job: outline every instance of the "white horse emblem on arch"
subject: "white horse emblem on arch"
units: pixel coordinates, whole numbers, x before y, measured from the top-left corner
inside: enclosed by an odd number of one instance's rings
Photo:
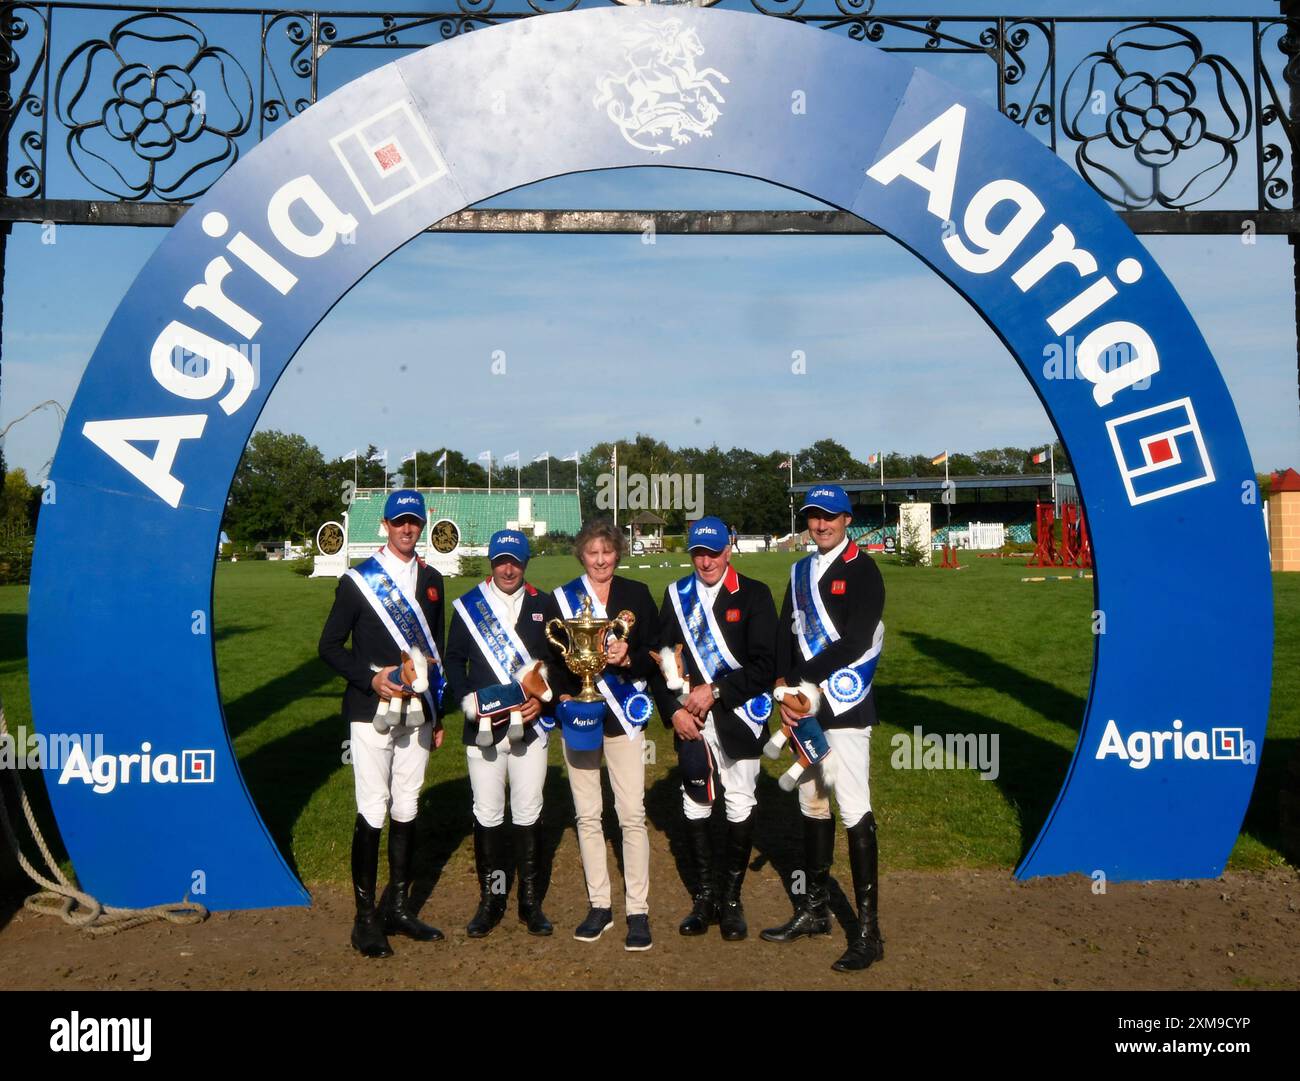
[[[692,135],[708,137],[721,112],[718,105],[726,100],[712,80],[729,83],[729,79],[715,68],[696,69],[696,60],[705,50],[695,28],[684,28],[681,20],[672,19],[659,23],[646,23],[622,37],[630,69],[623,74],[607,73],[599,79],[594,105],[603,107],[629,144],[659,155],[690,142]],[[661,140],[666,133],[672,143]]]

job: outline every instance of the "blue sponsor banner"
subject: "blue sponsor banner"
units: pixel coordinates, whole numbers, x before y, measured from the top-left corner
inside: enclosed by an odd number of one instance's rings
[[[716,170],[763,178],[860,214],[898,239],[943,276],[985,317],[1023,367],[1070,453],[1088,513],[1097,561],[1097,607],[1107,615],[1078,746],[1063,789],[1020,875],[1102,870],[1114,878],[1198,877],[1220,872],[1245,812],[1264,735],[1271,662],[1271,591],[1260,506],[1242,497],[1255,475],[1235,409],[1204,341],[1173,287],[1119,218],[1062,162],[1000,114],[895,57],[821,31],[746,12],[650,7],[556,13],[471,32],[375,70],[311,107],[246,155],[170,231],[114,313],[73,401],[52,470],[58,501],[42,508],[32,573],[29,655],[34,720],[45,735],[92,730],[103,737],[104,760],[46,774],[54,812],[82,884],[109,905],[148,905],[192,895],[214,909],[307,903],[308,897],[270,837],[243,783],[222,715],[211,637],[213,558],[229,482],[269,393],[306,336],[358,279],[431,222],[508,189],[572,171],[647,165]],[[89,597],[65,572],[84,558],[87,538],[131,538],[114,549],[112,575]],[[94,703],[90,721],[65,696],[69,657]],[[1210,591],[1195,543],[1212,522],[1219,559]],[[1064,378],[1044,366],[1052,348],[1070,358]],[[1186,658],[1214,648],[1215,663],[1190,673]],[[176,689],[156,705],[157,671]]]

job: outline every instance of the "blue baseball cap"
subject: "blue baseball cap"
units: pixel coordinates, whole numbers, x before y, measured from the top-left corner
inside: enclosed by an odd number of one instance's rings
[[[491,535],[488,552],[490,562],[495,562],[498,558],[505,557],[511,558],[521,565],[526,564],[530,557],[530,548],[527,538],[522,532],[515,530],[501,530]]]
[[[815,486],[807,492],[803,504],[800,508],[801,513],[811,508],[819,509],[832,514],[837,514],[841,513],[852,514],[852,507],[846,492],[838,485],[829,484]]]
[[[410,516],[418,519],[422,524],[427,521],[427,517],[424,499],[417,491],[410,489],[400,489],[392,491],[386,501],[383,516],[384,520],[393,521],[400,517]]]
[[[717,516],[706,516],[695,523],[690,529],[688,539],[688,552],[698,548],[703,548],[715,553],[723,551],[729,543],[729,531],[725,523]]]

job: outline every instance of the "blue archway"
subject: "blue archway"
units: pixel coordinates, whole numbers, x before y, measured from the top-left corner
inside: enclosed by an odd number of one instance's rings
[[[1019,875],[1102,871],[1114,879],[1215,876],[1223,869],[1249,800],[1266,723],[1271,651],[1271,586],[1259,506],[1242,495],[1255,476],[1234,406],[1204,341],[1172,286],[1119,218],[1056,157],[996,111],[880,50],[776,19],[727,11],[655,7],[577,12],[533,18],[459,37],[369,73],[310,108],[250,153],[173,227],[117,309],[83,377],[51,472],[57,499],[41,513],[32,578],[29,641],[33,715],[43,734],[100,733],[105,757],[46,773],[57,822],[84,887],[112,905],[144,905],[179,899],[201,869],[212,909],[304,903],[307,897],[268,835],[243,783],[224,723],[209,634],[214,549],[228,489],[243,448],[274,384],[312,328],[369,269],[436,220],[505,190],[571,172],[653,164],[748,175],[797,190],[870,220],[918,255],[968,299],[1018,358],[1069,450],[1087,505],[1097,561],[1097,603],[1105,615],[1081,737],[1060,795]],[[74,569],[103,538],[127,538],[114,548],[108,580],[89,590]],[[1075,379],[1047,379],[1041,365],[1045,347],[1074,337]],[[1194,538],[1211,529],[1219,552],[1211,594]],[[242,351],[231,340],[260,346],[261,382]],[[1121,366],[1100,363],[1111,346],[1128,346]],[[156,701],[159,676],[177,689],[170,701]],[[201,362],[176,366],[176,346]],[[69,696],[70,657],[80,693]]]

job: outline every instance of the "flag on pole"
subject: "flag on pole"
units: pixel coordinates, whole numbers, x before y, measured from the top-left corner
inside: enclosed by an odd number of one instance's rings
[[[536,464],[541,462],[548,461],[550,457],[549,452],[545,452],[532,459],[532,463]]]
[[[944,452],[931,459],[931,464],[936,466],[947,462],[948,458],[948,452],[944,450]]]
[[[415,461],[417,452],[414,449],[410,454],[402,458],[402,463]]]
[[[867,461],[867,466],[876,466],[880,460],[880,454],[878,452],[870,455]]]
[[[564,462],[578,462],[579,458],[579,454],[576,450],[574,453],[560,460]]]
[[[444,449],[443,453],[435,464],[435,468],[445,465],[447,460],[447,451]]]
[[[388,456],[388,451],[384,450],[368,458],[368,462],[377,463],[383,463],[386,467]]]
[[[353,462],[357,461],[359,451],[355,449],[350,454],[340,458],[340,461],[345,462],[351,461]]]
[[[1042,464],[1048,460],[1048,451],[1044,450],[1032,456],[1032,462],[1035,464]]]
[[[518,450],[499,459],[500,464],[504,465],[513,464],[519,465],[520,459],[520,453]]]

